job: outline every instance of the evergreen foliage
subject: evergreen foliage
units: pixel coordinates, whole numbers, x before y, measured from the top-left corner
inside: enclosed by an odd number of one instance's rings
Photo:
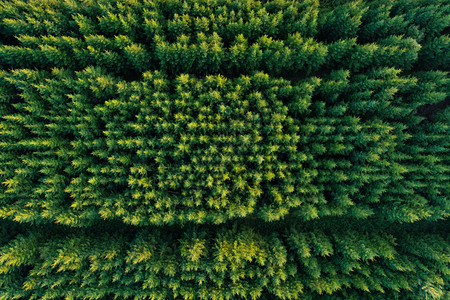
[[[446,0],[267,0],[263,1],[207,0],[0,0],[0,299],[434,299],[450,298],[449,187],[449,45],[450,3]]]
[[[383,228],[372,222],[352,222],[348,220],[346,227],[335,227],[335,220],[325,218],[319,221],[302,224],[287,222],[277,224],[270,228],[257,228],[255,223],[235,223],[225,226],[204,228],[190,227],[182,231],[177,228],[158,229],[150,228],[136,230],[115,224],[103,224],[88,230],[77,231],[50,225],[45,226],[45,232],[39,226],[19,235],[1,246],[0,275],[4,299],[24,298],[31,299],[84,298],[107,298],[168,299],[179,297],[183,299],[227,299],[240,298],[257,299],[263,296],[275,298],[314,298],[339,295],[344,298],[365,295],[377,298],[389,297],[394,299],[406,294],[408,299],[421,299],[422,294],[444,294],[448,281],[448,266],[450,259],[447,242],[443,233],[431,232],[423,229],[424,224]]]

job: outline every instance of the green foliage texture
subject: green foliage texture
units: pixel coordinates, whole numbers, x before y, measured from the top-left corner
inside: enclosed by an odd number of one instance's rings
[[[325,0],[0,0],[0,300],[27,299],[435,299],[450,298],[450,201],[449,136],[450,0]]]

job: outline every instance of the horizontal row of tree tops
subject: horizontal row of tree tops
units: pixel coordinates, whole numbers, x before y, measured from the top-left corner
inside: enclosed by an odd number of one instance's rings
[[[300,224],[295,220],[267,226],[240,222],[223,226],[178,228],[130,227],[104,221],[91,228],[79,230],[55,225],[35,226],[27,229],[17,224],[0,223],[0,299],[220,299],[427,299],[438,299],[444,295],[448,282],[450,255],[445,233],[440,229],[421,223],[405,226],[384,226],[379,222],[355,222],[342,218],[338,227],[334,218]]]
[[[126,82],[92,66],[80,72],[56,68],[51,72],[31,70],[2,71],[0,84],[2,93],[0,131],[1,163],[0,216],[18,221],[58,223],[84,227],[99,219],[118,219],[133,225],[203,223],[223,223],[230,219],[252,216],[267,221],[277,220],[291,213],[305,220],[326,216],[348,216],[366,218],[375,215],[394,222],[412,222],[420,220],[435,220],[449,216],[449,204],[446,198],[448,187],[448,109],[425,118],[417,114],[417,108],[443,101],[448,93],[447,74],[439,71],[420,72],[403,77],[398,69],[375,68],[362,75],[343,70],[335,71],[321,78],[311,77],[294,83],[262,73],[231,79],[218,75],[199,78],[189,75],[181,75],[172,80],[160,72],[145,72],[141,81]]]
[[[109,1],[2,1],[1,8],[0,65],[4,68],[34,68],[50,70],[53,66],[80,71],[90,65],[103,67],[111,73],[126,79],[148,70],[160,70],[170,74],[187,73],[201,75],[216,73],[233,76],[254,71],[263,71],[272,75],[297,74],[304,75],[327,69],[345,68],[356,72],[372,67],[394,67],[404,69],[419,68],[427,70],[448,68],[450,38],[446,34],[450,18],[450,5],[445,1],[375,1],[371,2],[353,1],[334,7],[321,7],[318,0],[290,1],[232,1],[228,0],[206,1]]]

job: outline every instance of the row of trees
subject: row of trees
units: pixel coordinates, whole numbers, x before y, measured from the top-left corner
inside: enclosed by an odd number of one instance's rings
[[[237,35],[242,34],[252,42],[264,35],[283,40],[290,34],[298,33],[305,37],[316,37],[327,42],[357,37],[362,42],[373,42],[393,35],[403,35],[414,38],[419,42],[428,41],[441,36],[449,20],[449,4],[444,0],[402,0],[393,2],[385,0],[369,1],[340,1],[344,4],[325,5],[325,1],[309,0],[289,1],[285,0],[267,1],[250,0],[245,2],[227,0],[153,1],[120,0],[112,1],[66,1],[60,2],[31,0],[33,1],[2,1],[1,6],[2,25],[4,29],[3,35],[7,37],[18,35],[44,36],[49,35],[79,37],[94,35],[104,35],[110,37],[117,35],[126,35],[136,42],[151,42],[155,34],[167,36],[168,41],[174,42],[178,36],[216,33],[223,38],[226,44],[231,43]]]
[[[321,69],[332,69],[346,67],[353,71],[382,66],[409,69],[417,59],[420,46],[414,39],[392,36],[375,43],[359,45],[355,39],[342,40],[326,45],[309,38],[304,38],[298,33],[288,36],[286,40],[277,40],[264,35],[251,44],[242,34],[236,36],[230,47],[225,47],[220,36],[215,33],[209,36],[198,34],[196,41],[191,42],[191,37],[184,35],[179,36],[176,42],[170,43],[160,36],[155,36],[155,43],[145,45],[132,42],[130,38],[122,35],[111,38],[100,35],[86,36],[84,40],[65,36],[19,36],[20,46],[3,45],[0,49],[0,60],[3,65],[12,68],[34,68],[49,70],[53,67],[80,70],[89,66],[99,66],[118,76],[148,70],[160,70],[170,74],[188,73],[201,75],[217,73],[230,75],[237,74],[248,74],[260,70],[277,76],[287,72],[295,74],[299,69],[304,74],[310,74]]]
[[[448,266],[450,262],[448,243],[442,233],[427,232],[425,224],[382,228],[378,223],[346,221],[346,226],[336,226],[334,221],[324,219],[317,223],[301,224],[291,222],[255,229],[255,224],[233,224],[211,228],[169,228],[156,230],[151,228],[137,230],[112,223],[101,224],[88,230],[77,231],[49,225],[32,229],[2,244],[0,250],[0,299],[79,299],[84,298],[95,299],[113,297],[120,299],[171,299],[178,297],[185,299],[234,299],[238,298],[257,299],[296,299],[300,298],[313,299],[335,296],[345,299],[361,299],[362,294],[371,299],[435,299],[442,296],[448,283]]]

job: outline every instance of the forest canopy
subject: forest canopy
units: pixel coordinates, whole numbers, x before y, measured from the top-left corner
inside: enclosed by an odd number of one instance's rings
[[[29,299],[443,299],[450,297],[449,134],[450,1],[446,0],[353,1],[335,0],[0,0],[0,300]]]

